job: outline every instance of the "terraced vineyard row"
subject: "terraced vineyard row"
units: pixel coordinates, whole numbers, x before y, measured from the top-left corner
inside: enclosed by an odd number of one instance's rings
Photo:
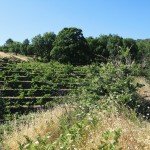
[[[76,82],[76,79],[80,79],[82,80],[85,75],[85,71],[84,68],[79,70],[76,68],[70,65],[65,65],[54,63],[45,64],[37,63],[33,63],[17,62],[11,61],[8,59],[0,59],[0,105],[0,119],[11,117],[11,114],[16,114],[27,113],[28,111],[42,107],[47,107],[52,106],[55,101],[59,99],[60,100],[61,100],[68,94],[73,90],[75,90],[77,86],[79,86],[81,83]]]
[[[133,93],[137,90],[132,84],[132,80],[131,76],[135,74],[136,70],[129,66],[121,65],[116,68],[111,64],[91,65],[89,66],[75,67],[71,65],[65,65],[58,63],[51,62],[46,64],[42,63],[34,62],[29,63],[25,62],[10,61],[9,59],[1,59],[0,62],[0,119],[2,120],[5,118],[11,118],[13,114],[18,114],[27,113],[32,110],[33,111],[42,108],[53,107],[57,103],[61,103],[64,99],[66,102],[66,97],[72,100],[70,96],[72,93],[81,97],[81,94],[86,100],[89,96],[91,100],[95,99],[99,100],[101,96],[108,96],[113,97],[122,103],[126,104],[135,105],[135,102],[131,99],[136,99],[136,104],[139,103],[138,112],[145,115],[149,114],[149,103],[145,99],[139,102],[137,102],[137,98],[134,97]],[[91,95],[86,97],[87,93]]]

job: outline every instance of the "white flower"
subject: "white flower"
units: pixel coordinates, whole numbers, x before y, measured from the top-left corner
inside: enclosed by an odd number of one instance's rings
[[[92,117],[88,117],[88,120],[91,121],[94,119]]]
[[[51,136],[47,136],[48,140]]]
[[[35,144],[39,144],[39,141],[36,141]]]

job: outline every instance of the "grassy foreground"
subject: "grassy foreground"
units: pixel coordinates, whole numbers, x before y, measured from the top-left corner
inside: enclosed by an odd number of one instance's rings
[[[91,149],[129,149],[133,150],[138,149],[140,150],[145,149],[147,150],[150,149],[150,125],[148,122],[137,119],[134,112],[128,110],[124,110],[125,114],[120,114],[115,107],[111,108],[113,110],[109,112],[108,109],[101,111],[95,108],[93,109],[83,117],[80,110],[75,110],[77,109],[67,105],[62,105],[64,106],[59,106],[50,111],[42,112],[34,114],[30,114],[30,119],[18,124],[14,120],[11,134],[7,132],[4,133],[3,142],[6,148],[14,150],[23,149],[37,149],[41,150],[56,149]],[[83,119],[79,120],[81,116]],[[20,149],[18,143],[20,143]]]

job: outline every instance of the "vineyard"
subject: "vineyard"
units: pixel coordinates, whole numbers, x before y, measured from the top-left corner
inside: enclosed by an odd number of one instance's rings
[[[12,114],[18,114],[27,113],[32,110],[36,110],[40,108],[45,108],[52,107],[56,101],[62,101],[64,96],[69,95],[80,83],[75,81],[78,79],[83,79],[84,75],[85,77],[84,69],[80,70],[77,68],[70,65],[61,65],[58,63],[51,63],[47,64],[35,63],[20,62],[4,58],[0,60],[0,93],[1,111],[0,118],[2,119],[7,118],[11,118]]]
[[[26,114],[32,111],[36,111],[41,108],[45,108],[46,109],[54,106],[59,103],[62,104],[64,99],[71,99],[75,95],[82,95],[82,91],[86,92],[85,91],[93,96],[93,100],[98,99],[103,96],[110,96],[112,95],[118,97],[122,103],[133,105],[133,107],[139,103],[141,107],[138,110],[142,113],[149,113],[145,110],[145,106],[149,105],[149,100],[139,101],[135,97],[136,94],[132,94],[138,89],[131,81],[133,80],[133,76],[137,74],[138,70],[134,69],[135,66],[129,66],[121,65],[116,69],[112,64],[104,65],[100,65],[79,66],[65,65],[55,62],[51,62],[46,64],[38,62],[22,62],[18,60],[12,60],[8,58],[0,58],[0,96],[1,110],[0,119],[2,120],[11,118],[15,115]],[[131,100],[135,98],[137,100]]]

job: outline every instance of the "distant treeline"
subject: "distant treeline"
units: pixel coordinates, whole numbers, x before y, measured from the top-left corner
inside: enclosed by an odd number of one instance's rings
[[[89,64],[93,62],[105,63],[109,60],[116,61],[118,60],[124,63],[129,64],[134,61],[138,63],[144,63],[149,61],[150,57],[150,39],[140,40],[135,40],[131,38],[123,38],[117,35],[111,35],[113,34],[105,35],[101,35],[95,38],[93,37],[84,37],[81,29],[71,27],[69,28],[65,28],[60,31],[57,36],[54,32],[47,32],[42,35],[40,34],[32,38],[32,40],[25,39],[22,43],[14,40],[10,38],[7,40],[3,46],[0,46],[0,51],[7,52],[12,52],[17,54],[21,54],[34,57],[34,58],[44,62],[48,62],[51,60],[55,60],[63,63],[80,64]]]

